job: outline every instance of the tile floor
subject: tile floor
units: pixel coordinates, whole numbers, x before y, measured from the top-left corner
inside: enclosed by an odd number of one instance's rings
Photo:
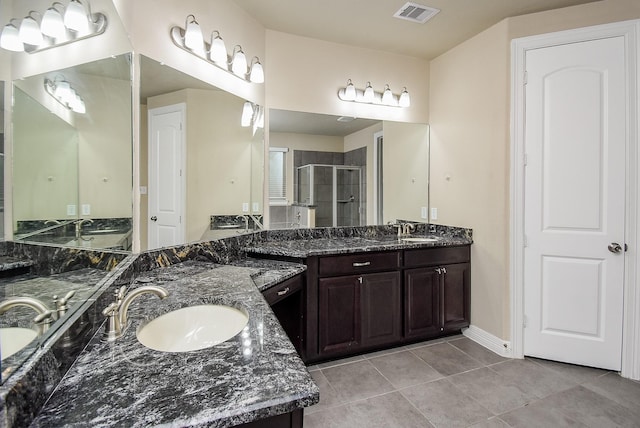
[[[320,390],[320,403],[305,410],[304,428],[449,427],[640,427],[640,383],[622,378],[614,372],[529,358],[522,360],[505,359],[462,336],[455,336],[444,340],[432,341],[308,367]]]

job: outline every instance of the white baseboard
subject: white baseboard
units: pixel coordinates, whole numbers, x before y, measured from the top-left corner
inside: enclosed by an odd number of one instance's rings
[[[509,341],[505,341],[483,330],[476,326],[472,325],[468,328],[463,330],[463,335],[468,338],[503,357],[513,358],[513,355],[510,342]]]

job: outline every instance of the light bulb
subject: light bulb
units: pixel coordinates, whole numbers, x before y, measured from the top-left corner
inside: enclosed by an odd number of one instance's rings
[[[62,102],[66,102],[67,99],[69,99],[69,95],[71,91],[71,89],[69,83],[65,81],[60,81],[55,84],[55,88],[54,93],[55,97],[62,101]]]
[[[364,91],[364,93],[363,100],[368,103],[372,103],[374,100],[374,91],[369,81]]]
[[[227,67],[228,58],[225,44],[223,40],[217,31],[213,31],[218,34],[214,39],[212,33],[211,45],[209,55],[210,59],[215,63],[220,66],[224,66],[223,68]]]
[[[41,24],[41,32],[45,35],[57,39],[64,37],[66,33],[66,28],[65,28],[62,16],[59,11],[52,6],[44,13]]]
[[[354,101],[356,98],[356,91],[355,87],[352,82],[350,78],[344,91],[344,99],[350,101]]]
[[[252,104],[248,101],[246,101],[243,106],[242,114],[241,119],[241,126],[244,127],[249,127],[251,123],[251,120],[253,116],[253,108]]]
[[[43,42],[43,36],[41,32],[38,24],[35,19],[30,16],[26,16],[22,21],[19,30],[19,38],[22,43],[35,46],[40,46]]]
[[[77,0],[71,0],[66,9],[64,15],[64,24],[69,30],[83,34],[89,32],[89,23],[87,13],[82,3]]]
[[[197,53],[201,55],[204,54],[204,46],[203,35],[200,27],[198,23],[193,15],[189,15],[187,19],[184,38],[184,45],[188,48]],[[189,17],[194,18],[189,22]]]
[[[257,83],[263,83],[264,81],[264,71],[262,66],[256,56],[256,62],[252,64],[249,76],[249,80],[252,82]]]
[[[232,72],[240,77],[244,77],[247,73],[247,62],[246,57],[240,46],[238,45],[239,50],[236,51],[234,47],[234,54],[232,60]]]
[[[0,47],[4,49],[16,52],[24,52],[24,46],[19,37],[19,30],[13,24],[9,23],[10,24],[5,25],[0,36]]]
[[[398,101],[400,107],[409,107],[410,105],[410,96],[405,87],[400,95],[399,99],[399,103]]]
[[[388,84],[387,84],[383,93],[382,98],[382,103],[386,105],[393,105],[393,95],[390,89]]]

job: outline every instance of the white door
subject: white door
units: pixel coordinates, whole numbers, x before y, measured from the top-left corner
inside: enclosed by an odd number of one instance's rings
[[[623,309],[625,213],[625,145],[626,131],[625,42],[623,36],[530,50],[526,54],[525,149],[526,156],[524,200],[525,209],[524,292],[524,354],[530,356],[615,370],[621,369]]]
[[[184,158],[184,136],[185,104],[173,105],[149,110],[149,172],[148,195],[148,245],[150,249],[181,244],[185,242],[184,221],[184,198],[185,192],[183,168]]]

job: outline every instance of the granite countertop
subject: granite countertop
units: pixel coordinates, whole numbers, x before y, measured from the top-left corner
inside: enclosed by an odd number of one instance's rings
[[[450,234],[442,233],[438,234],[414,234],[402,237],[423,238],[438,238],[432,242],[410,242],[404,241],[396,235],[363,236],[343,237],[332,237],[308,239],[277,240],[262,242],[255,246],[244,248],[248,254],[258,254],[280,256],[295,258],[304,258],[312,256],[396,250],[423,248],[469,245],[473,242],[469,237]]]
[[[104,342],[99,331],[62,380],[32,425],[36,427],[83,426],[101,427],[195,426],[226,427],[288,412],[318,403],[319,390],[256,285],[264,289],[304,270],[302,266],[289,263],[246,260],[234,266],[191,261],[142,273],[135,279],[133,287],[152,284],[166,288],[171,295],[161,302],[156,296],[145,294],[134,300],[129,310],[130,326],[123,337],[113,342]],[[243,309],[249,314],[248,331],[211,348],[184,353],[163,353],[146,348],[136,340],[136,328],[146,321],[178,308],[206,303],[223,304]]]

